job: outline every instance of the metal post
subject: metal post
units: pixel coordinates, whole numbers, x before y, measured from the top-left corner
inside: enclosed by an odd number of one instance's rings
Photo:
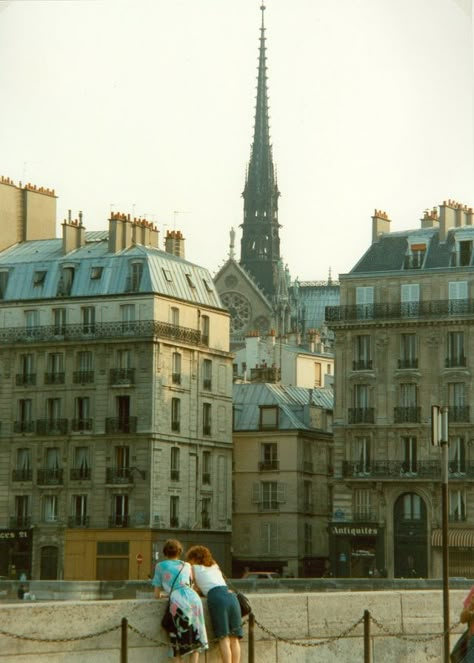
[[[128,659],[128,620],[124,617],[121,621],[121,636],[120,659],[120,663],[127,663]]]
[[[450,659],[450,631],[449,586],[449,558],[448,535],[448,517],[449,509],[448,498],[449,498],[448,485],[448,408],[444,406],[441,410],[441,439],[440,439],[442,454],[442,550],[443,572],[443,619],[444,641],[444,655],[443,659],[444,663],[449,663]]]
[[[255,643],[254,639],[255,617],[252,611],[251,613],[250,611],[248,625],[249,625],[248,632],[248,663],[255,663]]]
[[[367,609],[364,612],[364,663],[371,663],[371,651],[370,630],[370,613]]]

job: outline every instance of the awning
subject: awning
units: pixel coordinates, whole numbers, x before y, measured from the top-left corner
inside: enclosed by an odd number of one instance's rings
[[[474,548],[474,529],[448,529],[448,546],[451,547]],[[437,547],[442,547],[442,529],[434,529],[432,532],[432,546]]]

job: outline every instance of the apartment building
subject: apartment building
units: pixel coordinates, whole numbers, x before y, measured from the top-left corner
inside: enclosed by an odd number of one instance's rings
[[[234,444],[233,571],[235,576],[241,576],[246,569],[272,571],[284,576],[319,576],[323,574],[328,557],[328,526],[331,508],[331,497],[328,478],[332,471],[332,390],[323,388],[311,389],[265,383],[234,384],[233,393],[234,407],[233,436]]]
[[[473,319],[474,271],[472,262],[474,241],[473,209],[449,199],[437,208],[425,212],[418,229],[390,233],[390,219],[386,213],[376,210],[372,219],[372,244],[349,273],[341,276],[341,306],[327,307],[326,320],[335,333],[335,376],[333,512],[330,527],[331,563],[336,576],[362,576],[381,573],[390,577],[441,577],[441,450],[431,443],[431,405],[447,406],[449,410],[449,575],[471,577],[474,571],[474,461],[471,402],[473,393],[474,351]]]
[[[111,214],[107,231],[86,232],[82,217],[64,220],[61,238],[55,238],[56,199],[53,191],[15,184],[7,178],[0,179],[0,219],[5,230],[0,245],[0,575],[52,579],[124,579],[148,576],[166,537],[175,536],[187,544],[206,543],[225,567],[230,567],[232,429],[232,360],[229,350],[229,315],[222,307],[209,271],[184,259],[184,239],[178,231],[167,233],[164,250],[160,250],[158,232],[152,223],[117,213]]]

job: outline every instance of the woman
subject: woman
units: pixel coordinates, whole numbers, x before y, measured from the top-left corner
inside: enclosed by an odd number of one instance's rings
[[[473,586],[463,603],[463,609],[460,616],[461,623],[467,624],[469,632],[468,648],[466,657],[463,659],[463,663],[474,663],[474,638],[472,637],[474,633],[474,588]]]
[[[169,634],[173,652],[170,656],[175,656],[176,661],[182,661],[182,656],[192,663],[198,663],[200,651],[207,649],[207,635],[205,625],[201,597],[191,588],[191,568],[189,564],[179,559],[184,549],[178,540],[167,540],[164,545],[163,550],[164,560],[156,565],[152,582],[155,597],[160,598],[164,592],[169,595],[171,612],[175,626],[175,630]]]
[[[219,567],[213,558],[209,549],[203,546],[195,546],[190,548],[187,554],[187,560],[192,565],[193,577],[197,589],[206,597],[210,616],[215,636],[219,641],[220,656],[223,663],[240,663],[240,640],[243,636],[240,606],[235,593],[230,591]]]

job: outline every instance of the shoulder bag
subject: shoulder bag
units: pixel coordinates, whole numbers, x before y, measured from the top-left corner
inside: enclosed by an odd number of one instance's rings
[[[175,632],[175,625],[172,613],[171,612],[171,595],[175,584],[184,567],[184,562],[180,569],[173,582],[169,592],[167,605],[163,616],[161,621],[161,625],[164,630],[168,633]]]
[[[469,638],[469,629],[466,629],[459,638],[455,644],[452,650],[450,655],[450,659],[451,663],[462,663],[467,655],[467,649]]]
[[[232,586],[227,577],[223,575],[224,578],[231,589],[235,593],[240,606],[241,613],[242,617],[246,617],[252,613],[251,605],[249,600],[242,592],[238,590],[233,586]]]

